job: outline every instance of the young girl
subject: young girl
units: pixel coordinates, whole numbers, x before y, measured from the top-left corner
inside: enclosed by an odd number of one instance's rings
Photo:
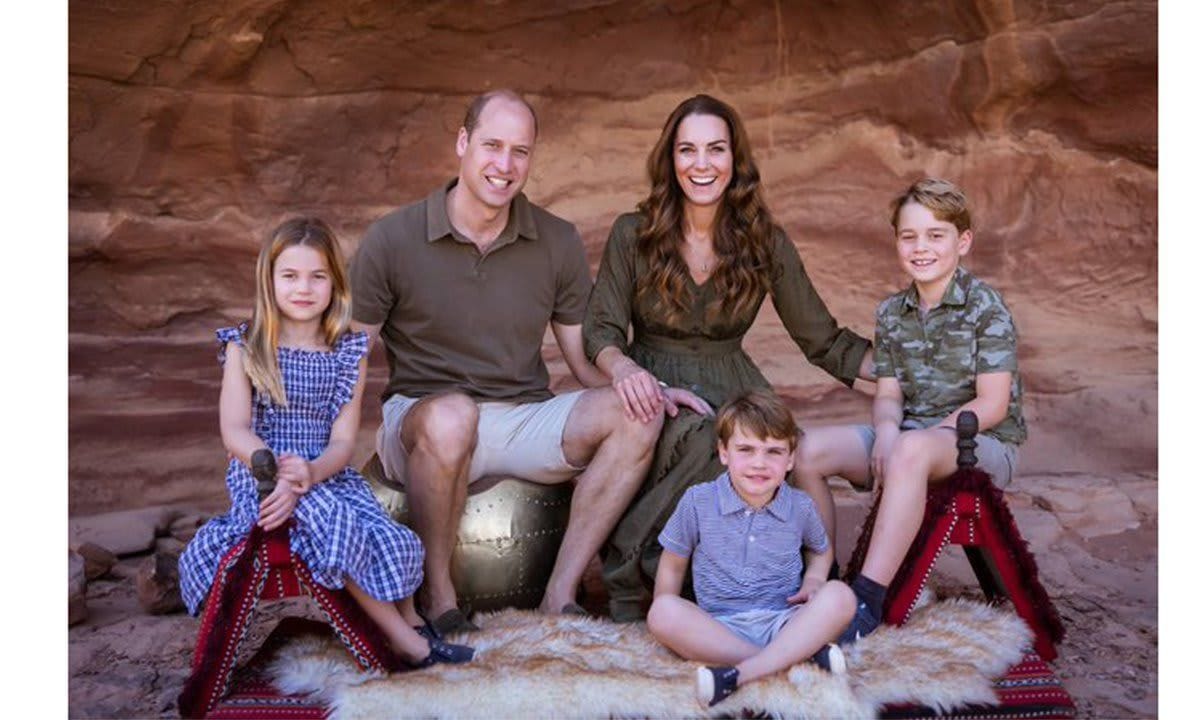
[[[341,255],[332,230],[319,219],[299,218],[286,221],[267,238],[257,259],[255,308],[250,324],[217,330],[223,373],[219,409],[222,440],[231,457],[225,480],[231,499],[231,510],[202,527],[180,558],[181,592],[189,612],[196,616],[212,585],[220,560],[258,524],[267,532],[292,520],[289,545],[307,565],[317,583],[330,588],[345,587],[383,631],[397,657],[413,666],[465,662],[473,658],[473,648],[441,642],[418,618],[412,598],[422,579],[423,549],[415,533],[393,521],[379,505],[362,476],[348,466],[358,428],[365,377],[367,336],[349,331],[350,296]],[[264,448],[277,457],[276,487],[260,502],[251,469],[253,455]]]

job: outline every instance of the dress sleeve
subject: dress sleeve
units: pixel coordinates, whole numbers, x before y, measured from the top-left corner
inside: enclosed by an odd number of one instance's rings
[[[244,337],[248,329],[248,323],[242,323],[237,326],[219,328],[216,332],[216,336],[219,347],[218,352],[218,361],[223,368],[226,360],[226,350],[228,342],[234,342],[244,348]]]
[[[869,341],[846,328],[839,327],[810,281],[795,247],[783,232],[779,231],[775,236],[771,276],[771,292],[774,305],[786,329],[808,360],[848,386],[853,385],[864,355],[871,346]]]
[[[355,386],[359,377],[359,363],[368,351],[368,338],[366,333],[360,332],[348,332],[340,338],[334,351],[334,355],[337,366],[337,378],[330,408],[331,417],[336,417],[342,407],[353,398]]]
[[[593,362],[600,351],[609,346],[614,346],[628,356],[628,334],[632,316],[632,307],[635,284],[635,267],[637,215],[627,214],[618,218],[611,229],[603,253],[596,280],[591,292],[583,327],[583,333],[587,358]]]

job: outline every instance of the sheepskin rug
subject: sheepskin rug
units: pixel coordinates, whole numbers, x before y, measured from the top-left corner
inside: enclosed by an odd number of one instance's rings
[[[743,709],[780,718],[871,717],[885,704],[912,702],[943,710],[970,703],[995,704],[992,681],[1020,659],[1033,638],[1025,623],[1010,611],[963,599],[951,599],[922,607],[903,628],[885,626],[847,650],[848,674],[834,677],[806,663],[744,687],[713,709],[698,705],[694,693],[695,663],[686,662],[655,642],[643,623],[617,624],[605,619],[542,615],[531,611],[507,610],[476,617],[482,631],[450,640],[467,640],[478,649],[475,661],[461,666],[440,665],[420,671],[383,676],[361,672],[334,637],[303,636],[294,639],[277,654],[267,672],[285,693],[315,693],[332,708],[335,720],[358,718],[602,718],[715,717],[741,714]]]

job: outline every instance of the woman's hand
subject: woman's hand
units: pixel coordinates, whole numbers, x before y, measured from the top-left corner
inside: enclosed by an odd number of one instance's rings
[[[316,482],[310,463],[298,455],[283,454],[279,459],[277,481],[290,483],[297,495],[306,494]]]
[[[258,525],[265,531],[270,531],[283,525],[292,515],[300,497],[290,482],[277,482],[275,488],[262,502],[260,506]]]
[[[627,417],[646,423],[651,422],[663,408],[665,400],[657,378],[630,359],[624,358],[611,369],[612,384],[623,404]]]
[[[701,415],[708,416],[714,415],[714,411],[710,404],[702,398],[690,391],[680,388],[669,387],[662,390],[665,402],[665,411],[668,416],[675,417],[678,413],[680,407],[686,407]]]

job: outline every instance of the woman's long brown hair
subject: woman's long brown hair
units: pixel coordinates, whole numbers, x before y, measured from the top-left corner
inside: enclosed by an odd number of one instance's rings
[[[732,315],[748,309],[769,286],[770,241],[777,228],[761,196],[760,174],[751,154],[748,136],[736,111],[730,105],[702,93],[683,101],[669,116],[647,162],[651,193],[637,207],[647,220],[638,235],[638,249],[649,265],[649,273],[638,280],[636,294],[639,300],[650,300],[661,305],[668,322],[678,321],[687,313],[692,300],[691,291],[686,281],[688,269],[681,253],[684,194],[675,175],[674,148],[678,128],[683,119],[692,115],[710,115],[722,119],[729,128],[734,165],[731,179],[717,210],[713,240],[717,261],[712,277],[717,298],[709,309]]]

